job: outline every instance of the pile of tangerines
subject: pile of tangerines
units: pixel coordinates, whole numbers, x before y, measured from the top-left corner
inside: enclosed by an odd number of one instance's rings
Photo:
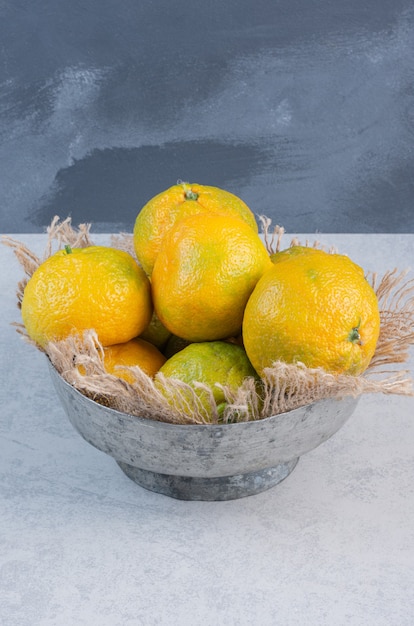
[[[45,349],[49,343],[94,328],[104,349],[104,364],[106,371],[132,383],[131,366],[138,366],[153,378],[159,372],[190,384],[201,382],[211,386],[218,406],[224,399],[219,384],[237,388],[248,376],[259,377],[276,362],[301,363],[310,368],[320,367],[329,372],[359,375],[367,368],[375,351],[380,329],[380,319],[377,298],[362,269],[346,256],[308,247],[294,246],[270,255],[260,235],[254,214],[240,198],[224,190],[203,185],[180,183],[156,195],[140,210],[136,218],[133,237],[136,258],[124,251],[112,247],[96,246],[73,248],[66,246],[43,262],[33,274],[25,287],[21,309],[23,322],[31,339]]]

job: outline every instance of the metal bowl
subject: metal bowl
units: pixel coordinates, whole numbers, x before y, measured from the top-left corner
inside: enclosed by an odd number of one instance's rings
[[[217,425],[176,425],[129,415],[101,405],[86,397],[63,379],[49,362],[53,383],[71,424],[87,442],[114,458],[125,474],[142,487],[172,497],[185,500],[229,500],[259,493],[274,486],[283,480],[292,472],[301,456],[323,443],[341,428],[355,410],[358,399],[349,396],[339,400],[332,399],[322,400],[285,413],[255,421]]]

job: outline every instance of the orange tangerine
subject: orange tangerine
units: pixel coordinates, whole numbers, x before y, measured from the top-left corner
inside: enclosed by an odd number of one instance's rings
[[[329,372],[338,373],[361,374],[368,366],[375,351],[380,329],[380,320],[378,303],[375,293],[365,277],[362,269],[345,256],[312,249],[307,253],[286,254],[283,260],[274,264],[258,282],[245,308],[243,324],[243,340],[248,357],[259,374],[279,360],[291,363],[300,362],[311,368],[320,367]]]
[[[140,334],[149,324],[153,310],[149,280],[132,256],[126,252],[105,246],[92,246],[84,248],[71,248],[67,246],[50,257],[37,268],[29,280],[24,291],[21,310],[23,321],[29,337],[43,347],[50,341],[63,339],[72,334],[81,334],[88,329],[95,329],[102,346],[125,342]]]
[[[166,361],[166,357],[152,344],[140,338],[135,338],[125,343],[109,346],[104,348],[104,368],[108,372],[131,383],[134,381],[133,375],[124,367],[139,366],[148,376],[153,377]]]
[[[240,334],[244,308],[251,293],[260,277],[272,264],[261,238],[248,224],[240,219],[214,213],[200,213],[180,220],[166,235],[154,266],[151,281],[154,306],[159,319],[172,334],[191,342],[225,339]]]
[[[146,273],[150,275],[165,235],[177,221],[185,217],[202,212],[215,213],[219,212],[231,216],[240,218],[252,227],[254,231],[259,232],[254,215],[248,206],[237,196],[225,190],[216,187],[196,184],[180,183],[160,193],[148,201],[137,215],[133,233],[135,252],[138,259]]]

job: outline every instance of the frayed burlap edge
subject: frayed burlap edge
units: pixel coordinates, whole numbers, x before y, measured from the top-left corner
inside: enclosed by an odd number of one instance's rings
[[[394,269],[380,278],[375,274],[367,276],[378,297],[381,321],[381,329],[376,351],[369,367],[363,376],[333,375],[319,369],[310,369],[301,364],[274,363],[273,368],[266,368],[260,385],[252,378],[247,378],[237,391],[222,387],[227,401],[227,406],[223,415],[219,415],[211,390],[200,382],[197,386],[205,391],[203,403],[190,385],[169,379],[159,373],[153,380],[137,367],[127,369],[133,374],[134,382],[130,383],[105,372],[103,365],[103,350],[94,331],[87,331],[82,338],[70,337],[62,341],[49,343],[44,350],[53,365],[65,380],[94,401],[126,413],[176,424],[198,424],[255,420],[288,411],[318,400],[373,393],[413,395],[412,382],[408,371],[395,369],[395,365],[407,362],[410,346],[414,344],[414,279],[407,279],[407,272]],[[3,237],[3,243],[12,248],[25,273],[25,278],[19,282],[17,290],[17,303],[20,308],[26,283],[40,263],[65,245],[84,247],[93,245],[90,233],[91,224],[80,224],[76,230],[72,225],[70,217],[62,221],[56,216],[47,230],[48,237],[44,254],[40,259],[23,244],[9,237]],[[284,228],[277,226],[270,233],[271,221],[264,216],[260,217],[266,247],[270,254],[281,250]],[[134,255],[132,234],[122,233],[112,236],[111,245]],[[22,324],[14,324],[26,340],[42,350],[39,346],[29,339]],[[289,245],[302,245],[296,238]],[[318,242],[313,242],[313,247],[322,248]],[[336,249],[332,247],[327,252],[335,253]]]

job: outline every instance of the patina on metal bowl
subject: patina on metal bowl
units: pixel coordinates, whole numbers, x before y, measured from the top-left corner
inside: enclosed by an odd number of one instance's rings
[[[83,395],[63,379],[53,366],[49,363],[53,383],[71,424],[87,442],[114,458],[126,475],[142,487],[168,496],[185,500],[229,500],[259,493],[274,486],[286,478],[295,467],[300,457],[326,441],[343,426],[354,410],[359,399],[349,396],[340,400],[332,399],[322,400],[285,413],[255,421],[217,425],[178,425],[125,414],[99,404]]]

